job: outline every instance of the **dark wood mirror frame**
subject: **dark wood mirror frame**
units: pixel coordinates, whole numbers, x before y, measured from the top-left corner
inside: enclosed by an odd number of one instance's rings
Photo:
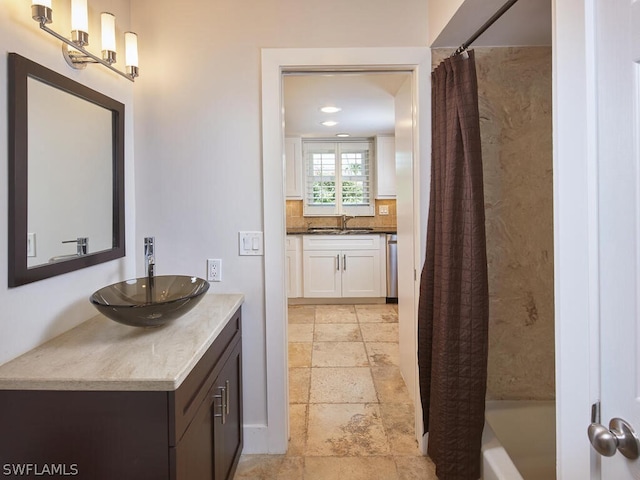
[[[125,252],[124,191],[124,105],[102,94],[14,53],[9,53],[8,61],[9,141],[8,190],[9,195],[8,208],[9,230],[8,249],[8,286],[14,287],[62,274],[123,257]],[[28,168],[28,121],[27,82],[28,78],[33,78],[82,99],[112,111],[113,171],[113,248],[63,261],[27,268]]]

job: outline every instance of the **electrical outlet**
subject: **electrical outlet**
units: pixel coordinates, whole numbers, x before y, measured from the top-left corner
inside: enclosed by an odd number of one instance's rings
[[[222,281],[221,259],[207,259],[207,280],[209,281],[218,282]]]

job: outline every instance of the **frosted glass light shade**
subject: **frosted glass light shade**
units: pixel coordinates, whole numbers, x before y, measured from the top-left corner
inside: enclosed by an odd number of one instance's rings
[[[72,0],[71,7],[72,7],[71,14],[71,27],[72,31],[79,31],[88,32],[88,21],[87,0]]]
[[[125,32],[125,60],[126,66],[131,66],[138,67],[138,53],[137,34],[133,32]]]
[[[50,0],[33,0],[32,3],[32,5],[39,5],[51,8],[52,4],[52,1]]]
[[[116,52],[115,24],[115,17],[112,13],[103,12],[101,15],[102,51],[107,51]]]

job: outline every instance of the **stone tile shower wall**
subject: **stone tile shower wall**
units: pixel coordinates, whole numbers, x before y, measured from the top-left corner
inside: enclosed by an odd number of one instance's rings
[[[489,352],[487,399],[553,399],[555,395],[554,362],[553,232],[552,163],[552,60],[550,47],[475,48],[478,81],[485,191],[485,201],[490,304]],[[434,66],[451,53],[449,49],[433,50]]]

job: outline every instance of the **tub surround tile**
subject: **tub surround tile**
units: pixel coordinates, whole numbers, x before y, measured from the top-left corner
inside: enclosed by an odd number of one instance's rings
[[[126,326],[108,319],[100,314],[0,367],[0,389],[23,390],[62,390],[169,391],[176,390],[245,300],[242,294],[206,294],[193,310],[177,320],[159,328],[142,328]]]

